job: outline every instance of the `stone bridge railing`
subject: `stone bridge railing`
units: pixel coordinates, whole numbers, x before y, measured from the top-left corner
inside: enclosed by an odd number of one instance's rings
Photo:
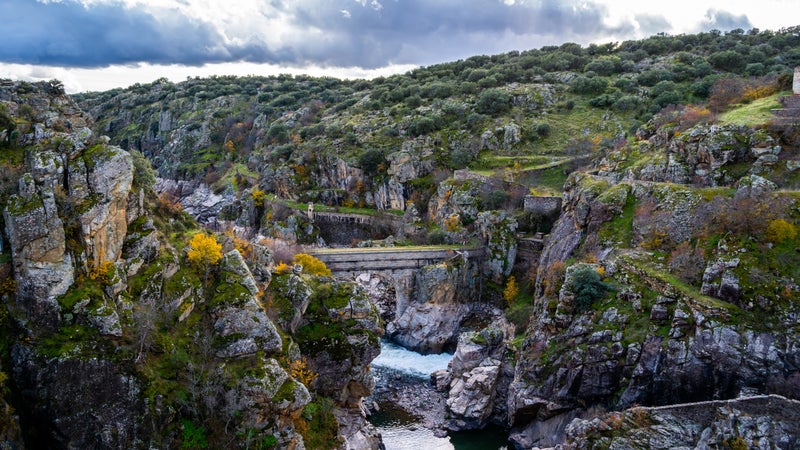
[[[353,276],[363,272],[380,271],[388,272],[421,268],[427,265],[433,264],[456,258],[469,259],[482,258],[485,252],[484,248],[460,249],[438,247],[405,249],[401,247],[394,247],[390,248],[366,248],[322,249],[308,252],[324,262],[334,275],[341,276]]]
[[[329,212],[318,212],[314,211],[313,216],[314,220],[318,222],[335,223],[342,223],[366,225],[371,224],[373,219],[372,216],[359,214],[352,214]]]

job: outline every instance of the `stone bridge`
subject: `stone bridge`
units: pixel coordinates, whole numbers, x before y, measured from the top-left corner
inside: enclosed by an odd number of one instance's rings
[[[419,269],[425,266],[457,258],[466,259],[481,259],[486,251],[483,247],[466,249],[439,246],[437,247],[416,247],[405,249],[401,247],[377,248],[334,248],[313,250],[309,253],[324,262],[334,275],[341,276],[356,276],[361,273],[378,271],[387,272],[392,272],[413,269]]]

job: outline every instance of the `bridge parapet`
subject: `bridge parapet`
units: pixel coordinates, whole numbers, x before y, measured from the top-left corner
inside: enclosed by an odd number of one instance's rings
[[[324,262],[334,275],[342,276],[355,275],[365,272],[376,271],[396,271],[412,269],[419,269],[427,265],[439,263],[450,259],[461,258],[471,259],[482,258],[485,252],[483,247],[468,249],[413,249],[407,250],[400,248],[342,249],[329,249],[310,251],[309,253]]]

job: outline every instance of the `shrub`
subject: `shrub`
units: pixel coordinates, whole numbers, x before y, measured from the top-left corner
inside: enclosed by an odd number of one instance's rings
[[[363,153],[359,158],[359,165],[366,175],[371,176],[377,175],[379,172],[386,171],[387,163],[384,153],[380,150],[372,149]]]
[[[683,281],[689,284],[695,284],[700,281],[705,267],[705,259],[702,249],[698,248],[693,248],[688,242],[684,241],[670,253],[669,266],[670,271]]]
[[[795,239],[797,235],[796,227],[791,223],[783,219],[777,219],[770,222],[766,230],[766,239],[773,243],[781,243],[785,241]]]
[[[430,245],[441,245],[446,243],[447,237],[443,230],[434,230],[427,234],[427,240]]]
[[[731,72],[739,72],[743,70],[745,66],[745,60],[738,52],[731,50],[726,50],[711,54],[708,58],[708,61],[716,68]]]
[[[548,137],[551,133],[552,129],[550,125],[547,123],[541,123],[536,126],[536,134],[541,137],[544,138]]]
[[[291,266],[283,262],[281,262],[275,267],[274,271],[276,275],[282,275],[287,274],[291,272],[292,268]]]
[[[566,266],[562,261],[554,261],[547,269],[543,278],[544,292],[545,296],[549,297],[553,297],[557,296],[563,283]]]
[[[421,117],[414,118],[409,125],[408,130],[409,133],[414,136],[418,136],[422,135],[436,131],[439,127],[437,121],[430,117],[426,116],[419,116]]]
[[[206,435],[206,431],[204,427],[195,425],[194,423],[186,419],[182,419],[182,438],[181,449],[203,449],[208,447],[208,444]]]
[[[607,79],[600,77],[593,77],[591,78],[583,76],[578,76],[570,82],[570,89],[577,94],[598,94],[604,92],[608,84]]]
[[[294,360],[289,363],[289,371],[292,377],[306,386],[309,387],[318,376],[318,374],[314,372],[307,367],[307,361],[305,357],[300,357],[302,358]]]
[[[265,191],[261,190],[262,189],[254,188],[251,194],[254,201],[256,205],[263,205],[266,195]]]
[[[511,95],[506,91],[498,89],[486,89],[480,96],[476,106],[479,113],[490,114],[498,114],[509,110],[511,106]]]
[[[612,108],[617,111],[623,112],[635,110],[640,104],[640,99],[636,96],[628,95],[620,98],[613,103]]]
[[[87,274],[90,280],[98,281],[103,284],[108,284],[114,277],[116,269],[113,262],[109,261],[102,261],[95,263],[90,263]]]
[[[303,253],[299,253],[294,256],[294,263],[302,265],[305,272],[319,276],[330,276],[332,275],[331,271],[327,267],[324,262],[310,255]]]
[[[508,278],[505,289],[503,291],[503,297],[506,302],[507,306],[512,306],[515,302],[516,298],[519,294],[519,288],[516,281],[515,277],[513,275]]]
[[[150,192],[154,183],[155,185],[157,173],[152,167],[148,159],[140,152],[136,150],[130,150],[134,169],[133,186]]]
[[[608,289],[608,286],[601,280],[601,276],[592,266],[586,265],[582,265],[572,271],[569,288],[574,293],[574,302],[575,312],[579,313],[587,310],[595,300],[603,297]]]
[[[461,223],[459,215],[455,214],[452,214],[444,220],[443,225],[446,231],[453,232],[457,231]]]

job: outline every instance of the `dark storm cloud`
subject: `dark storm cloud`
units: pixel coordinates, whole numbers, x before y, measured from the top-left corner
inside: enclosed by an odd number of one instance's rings
[[[4,62],[67,66],[93,67],[141,62],[191,64],[201,64],[205,62],[244,59],[267,59],[271,56],[264,46],[246,46],[227,48],[221,46],[221,35],[209,24],[192,20],[175,10],[159,10],[158,17],[145,11],[127,8],[118,3],[102,4],[87,7],[72,1],[41,3],[29,0],[5,0],[0,3],[0,16],[5,18],[0,34],[3,44],[0,48],[0,61]]]
[[[2,0],[0,4],[0,17],[6,18],[0,32],[0,62],[92,67],[143,62],[197,65],[209,62],[240,61],[341,66],[380,67],[392,63],[428,64],[477,54],[529,48],[572,40],[586,43],[596,36],[633,31],[630,23],[611,30],[602,24],[607,11],[601,6],[585,1],[542,0],[520,1],[510,5],[500,0],[297,0],[293,1],[265,0],[262,4],[264,18],[288,17],[291,32],[282,34],[279,43],[268,44],[269,29],[263,29],[264,36],[239,36],[236,30],[223,30],[226,35],[240,38],[228,41],[214,24],[186,16],[178,9],[135,9],[119,3],[107,3],[84,6],[74,0],[42,3],[31,0]],[[258,20],[245,16],[246,21]]]
[[[712,9],[709,9],[706,14],[699,31],[706,30],[715,29],[723,31],[731,30],[739,28],[746,30],[753,28],[753,27],[749,19],[746,15],[735,15],[730,12]]]
[[[380,66],[388,62],[424,64],[482,53],[495,53],[513,48],[524,49],[539,46],[550,36],[553,43],[569,40],[589,41],[593,37],[614,32],[631,31],[630,24],[625,28],[609,29],[602,24],[606,13],[604,7],[587,2],[574,3],[554,0],[527,2],[508,5],[498,0],[439,0],[434,2],[423,0],[382,0],[378,9],[368,2],[363,6],[355,1],[323,2],[312,0],[295,1],[294,17],[298,24],[310,25],[326,31],[333,44],[328,46],[299,42],[295,44],[303,56],[333,64],[355,64],[369,67]]]

